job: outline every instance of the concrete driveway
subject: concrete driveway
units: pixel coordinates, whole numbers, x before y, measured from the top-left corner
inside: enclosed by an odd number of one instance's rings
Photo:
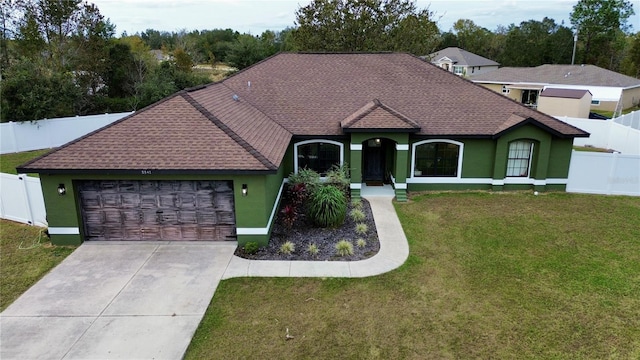
[[[205,243],[149,242],[123,243],[87,242],[80,247],[0,314],[0,359],[178,359],[182,358],[233,255],[237,243]]]

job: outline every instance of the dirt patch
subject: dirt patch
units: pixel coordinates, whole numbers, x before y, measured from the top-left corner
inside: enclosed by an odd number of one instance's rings
[[[365,220],[357,222],[366,224],[368,231],[364,234],[356,233],[356,224],[349,215],[353,207],[350,202],[348,206],[347,217],[343,225],[337,228],[318,228],[313,226],[304,215],[299,216],[291,230],[284,226],[281,215],[282,205],[279,210],[268,247],[262,248],[255,254],[246,254],[240,246],[236,251],[236,255],[244,258],[256,260],[301,260],[324,261],[352,261],[366,259],[376,254],[379,250],[380,245],[369,202],[362,198],[362,210],[365,215]],[[336,245],[341,240],[350,241],[353,245],[353,255],[343,256],[337,256]],[[280,252],[281,245],[287,241],[292,242],[295,246],[295,251],[290,254],[284,254]],[[318,247],[318,253],[314,255],[307,250],[312,243]],[[357,239],[364,239],[367,244],[361,247],[357,246]]]

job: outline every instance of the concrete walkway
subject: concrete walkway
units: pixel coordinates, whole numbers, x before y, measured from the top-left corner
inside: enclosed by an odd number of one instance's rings
[[[406,237],[392,203],[393,196],[384,195],[370,195],[364,196],[370,203],[380,242],[380,251],[372,257],[364,260],[350,262],[346,261],[282,261],[260,260],[248,260],[234,255],[227,269],[223,275],[223,279],[238,277],[360,277],[374,276],[385,273],[397,268],[405,262],[409,254],[409,249]]]
[[[351,262],[331,261],[320,262],[306,261],[252,261],[233,256],[237,243],[126,242],[86,242],[0,314],[0,359],[181,359],[185,352],[206,310],[221,279],[252,276],[269,277],[362,277],[378,275],[393,270],[404,263],[409,253],[408,244],[392,203],[393,197],[386,193],[368,196],[380,241],[380,252],[369,259]]]

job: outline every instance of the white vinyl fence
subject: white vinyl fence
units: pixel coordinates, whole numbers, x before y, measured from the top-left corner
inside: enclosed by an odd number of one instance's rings
[[[560,120],[590,133],[590,137],[586,138],[575,138],[574,145],[579,146],[583,146],[588,145],[596,147],[614,150],[623,154],[629,154],[640,155],[640,131],[633,127],[639,120],[634,120],[636,116],[640,120],[640,112],[637,111],[615,119],[605,120],[586,119],[580,118],[556,117]]]
[[[567,188],[567,192],[614,195],[623,195],[640,196],[640,155],[629,155],[613,153],[601,153],[593,152],[573,151],[570,165]]]
[[[612,119],[615,122],[622,125],[628,126],[634,129],[639,130],[640,130],[640,111],[635,111],[628,114],[622,115],[616,118]]]
[[[39,178],[29,177],[23,174],[19,175],[0,173],[0,216],[1,218],[37,226],[47,226],[45,205]]]
[[[57,147],[78,138],[118,120],[133,113],[133,112],[122,113],[71,117],[20,122],[12,122],[0,124],[0,154],[37,150]]]

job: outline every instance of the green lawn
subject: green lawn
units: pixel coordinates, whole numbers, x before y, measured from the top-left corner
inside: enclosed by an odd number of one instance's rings
[[[400,269],[378,277],[358,279],[283,279],[240,278],[222,281],[186,355],[186,359],[264,358],[269,359],[472,359],[601,359],[605,358],[640,359],[640,198],[555,193],[536,196],[529,193],[476,193],[429,194],[417,195],[408,203],[397,203],[396,207],[410,244],[410,258]],[[286,328],[294,339],[285,340]]]
[[[33,159],[50,151],[50,149],[46,149],[42,150],[38,150],[25,152],[6,154],[0,155],[0,172],[12,174],[17,174],[16,167],[25,163]],[[27,175],[37,177],[39,174],[29,174]]]
[[[573,146],[573,150],[579,151],[590,152],[598,152],[609,153],[612,152],[608,149],[601,148],[588,146]]]
[[[58,264],[73,251],[74,247],[62,247],[52,246],[45,235],[40,233],[45,229],[38,227],[25,225],[0,219],[0,311],[2,311],[18,297],[50,270]]]

